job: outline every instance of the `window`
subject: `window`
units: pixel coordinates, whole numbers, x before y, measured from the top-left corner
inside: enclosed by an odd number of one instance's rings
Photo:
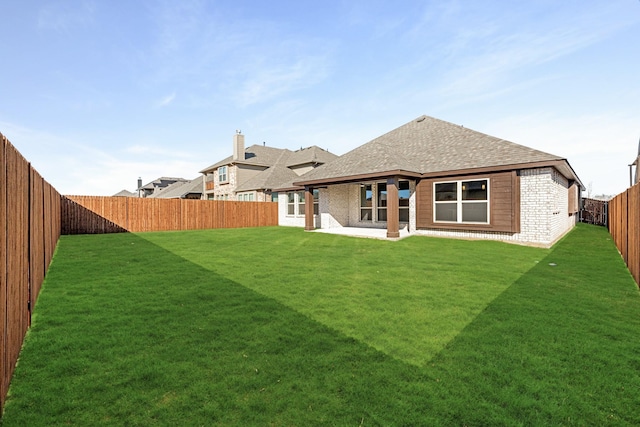
[[[291,215],[291,216],[295,215],[295,194],[294,192],[291,192],[287,193],[287,207],[288,205],[287,215]]]
[[[387,221],[387,187],[386,183],[379,183],[377,186],[377,221]]]
[[[461,181],[438,183],[434,183],[434,207],[435,221],[443,222],[466,223],[488,223],[489,213],[489,195],[488,180],[476,180],[472,181]]]
[[[314,189],[313,192],[313,209],[314,215],[318,215],[319,213],[319,191],[318,189]]]
[[[409,181],[399,181],[399,186],[398,190],[399,196],[399,222],[409,222],[409,212],[410,192]]]
[[[297,215],[304,215],[305,213],[305,192],[303,191],[301,192],[297,192],[298,204],[298,208]]]
[[[372,221],[383,222],[387,221],[388,193],[386,183],[379,183],[375,184],[360,184],[360,221]],[[399,222],[409,222],[410,185],[409,181],[404,180],[398,182],[399,212]]]
[[[278,202],[278,193],[276,192],[272,192],[271,195],[271,201],[274,202]]]
[[[361,184],[360,189],[360,221],[373,221],[373,192],[371,184]]]
[[[287,192],[287,216],[305,216],[305,191],[300,191],[296,192]],[[319,211],[319,190],[315,189],[313,192],[313,210],[315,215],[317,215]]]
[[[227,166],[222,166],[218,168],[218,179],[219,183],[220,183],[228,182],[228,173]]]

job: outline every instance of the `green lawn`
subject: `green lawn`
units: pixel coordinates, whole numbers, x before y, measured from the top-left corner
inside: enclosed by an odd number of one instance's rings
[[[2,426],[77,425],[345,425],[640,425],[640,294],[605,229],[582,224],[551,250],[488,242],[415,237],[393,242],[303,232],[299,229],[272,228],[63,237],[46,280],[11,387]]]

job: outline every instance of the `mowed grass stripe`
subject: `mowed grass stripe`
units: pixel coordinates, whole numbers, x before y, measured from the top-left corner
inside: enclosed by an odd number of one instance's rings
[[[258,230],[212,230],[181,233],[144,233],[141,237],[201,266],[278,301],[314,319],[406,362],[422,366],[434,356],[499,295],[548,254],[549,250],[488,241],[475,241],[414,237],[394,242],[304,232],[299,228],[274,228]]]

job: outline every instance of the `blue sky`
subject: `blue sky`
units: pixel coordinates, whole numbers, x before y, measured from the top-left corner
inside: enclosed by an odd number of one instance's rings
[[[316,144],[339,155],[424,114],[567,158],[591,194],[619,194],[629,186],[629,164],[636,158],[640,131],[640,0],[430,1],[426,0],[366,1],[216,1],[32,0],[0,2],[0,130],[51,184],[64,194],[111,195],[123,189],[133,190],[140,175],[145,183],[161,176],[197,177],[199,170],[231,154],[233,133],[239,128],[246,136],[246,143],[296,149]]]

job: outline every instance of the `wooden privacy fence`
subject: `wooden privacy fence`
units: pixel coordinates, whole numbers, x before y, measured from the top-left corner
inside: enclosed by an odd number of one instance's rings
[[[609,230],[617,247],[636,282],[640,285],[640,185],[639,183],[609,201]]]
[[[39,175],[4,136],[0,133],[0,382],[0,412],[3,407],[10,382],[23,340],[31,321],[31,311],[35,304],[46,272],[52,258],[60,233],[60,196],[56,190]]]
[[[102,233],[160,231],[271,226],[278,225],[277,202],[245,202],[201,200],[85,196],[64,196],[62,200],[62,234],[98,234]]]
[[[242,202],[165,199],[145,199],[118,197],[73,196],[63,197],[30,165],[4,136],[0,133],[0,415],[4,405],[12,375],[28,328],[31,322],[31,314],[61,234],[93,234],[129,231],[133,232],[250,227],[277,225],[277,202]]]

